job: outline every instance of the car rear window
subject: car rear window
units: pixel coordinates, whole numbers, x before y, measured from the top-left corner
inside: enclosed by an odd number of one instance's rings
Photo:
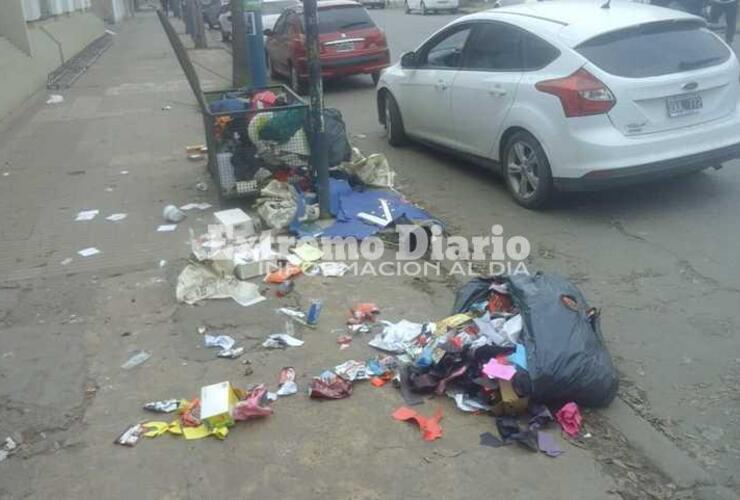
[[[635,78],[645,78],[699,69],[721,64],[729,59],[730,51],[716,36],[694,21],[688,22],[654,23],[638,26],[602,35],[589,40],[576,47],[576,51],[603,70],[617,76]]]
[[[374,27],[375,25],[365,9],[360,6],[350,6],[348,7],[338,7],[319,9],[318,13],[319,25],[319,32],[323,34],[337,32],[342,32]]]

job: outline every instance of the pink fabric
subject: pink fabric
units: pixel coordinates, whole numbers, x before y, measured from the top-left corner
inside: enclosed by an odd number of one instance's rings
[[[556,414],[555,416],[563,431],[566,435],[572,438],[577,436],[580,432],[582,423],[582,417],[579,408],[575,402],[569,402],[562,407]]]
[[[273,408],[263,403],[263,399],[266,403],[266,391],[265,386],[261,384],[251,391],[246,400],[241,401],[236,404],[233,413],[234,419],[238,421],[264,417],[272,415]]]

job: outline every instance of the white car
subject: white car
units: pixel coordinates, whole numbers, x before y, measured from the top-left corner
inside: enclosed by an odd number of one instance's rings
[[[392,145],[401,145],[408,136],[494,165],[503,175],[510,192],[519,204],[532,208],[542,206],[555,190],[595,189],[695,171],[740,157],[739,64],[731,49],[717,36],[705,28],[703,19],[678,11],[634,3],[612,2],[609,8],[600,7],[604,2],[562,1],[534,3],[496,9],[459,18],[430,37],[416,51],[404,54],[399,63],[385,70],[377,86],[378,115]]]
[[[456,13],[459,7],[459,0],[404,0],[404,8],[407,15],[413,11],[418,11],[423,15],[433,12],[448,11],[446,12]]]
[[[273,29],[275,23],[284,10],[301,5],[298,0],[264,0],[261,5],[262,7],[262,24],[263,30]],[[233,36],[233,28],[230,8],[226,8],[219,17],[223,40],[227,41]]]

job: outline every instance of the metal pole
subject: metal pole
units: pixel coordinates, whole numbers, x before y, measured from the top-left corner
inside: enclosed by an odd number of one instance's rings
[[[261,0],[247,0],[245,7],[246,39],[251,87],[256,88],[267,86],[267,77],[262,19],[262,9]]]
[[[329,210],[329,195],[328,154],[323,115],[323,92],[319,51],[318,15],[317,8],[317,0],[303,0],[306,38],[307,62],[308,66],[310,105],[309,118],[311,141],[311,162],[318,181],[317,188],[321,218],[331,218]]]
[[[200,2],[196,0],[191,0],[193,7],[194,16],[195,24],[195,35],[194,40],[196,49],[203,49],[207,48],[207,42],[205,32],[205,28],[201,9]]]
[[[243,87],[248,85],[250,79],[249,70],[249,55],[246,45],[246,41],[244,11],[244,5],[243,0],[231,0],[232,34],[232,69],[233,87],[238,88]]]

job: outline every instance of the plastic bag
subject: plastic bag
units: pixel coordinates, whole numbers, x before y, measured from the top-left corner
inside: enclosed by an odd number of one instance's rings
[[[335,166],[350,159],[351,155],[351,148],[347,137],[345,124],[340,111],[333,108],[326,108],[323,113],[324,121],[324,127],[328,152],[328,161],[329,166]]]
[[[618,378],[611,357],[604,344],[600,328],[598,311],[589,307],[581,292],[571,283],[562,277],[541,273],[533,275],[520,274],[509,277],[509,290],[514,302],[520,309],[523,321],[522,340],[526,348],[528,368],[532,386],[531,399],[537,402],[550,403],[574,401],[583,406],[599,407],[608,405],[617,394]]]

